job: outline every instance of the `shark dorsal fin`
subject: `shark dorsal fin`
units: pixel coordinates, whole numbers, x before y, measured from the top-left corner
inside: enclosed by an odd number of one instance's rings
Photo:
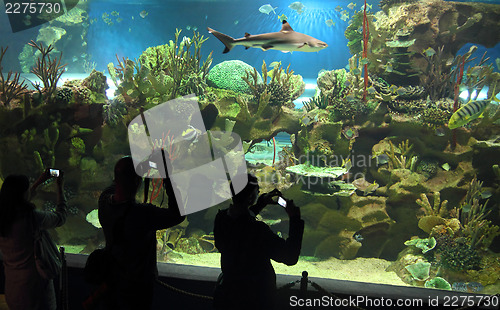
[[[294,31],[286,20],[283,20],[282,24],[282,28],[280,32],[292,32]]]
[[[246,32],[245,33],[244,37],[246,38],[250,36],[250,34]]]

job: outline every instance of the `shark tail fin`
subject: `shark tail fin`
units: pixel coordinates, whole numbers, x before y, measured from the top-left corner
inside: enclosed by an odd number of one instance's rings
[[[234,46],[235,39],[227,35],[214,30],[208,27],[207,26],[207,30],[223,43],[225,46],[223,53],[228,53]]]

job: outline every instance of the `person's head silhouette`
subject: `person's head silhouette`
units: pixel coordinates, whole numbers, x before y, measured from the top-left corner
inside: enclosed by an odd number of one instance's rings
[[[29,181],[27,176],[23,175],[8,175],[2,185],[0,192],[0,234],[4,236],[8,234],[12,225],[14,218],[21,212],[32,209],[35,207],[29,203]]]
[[[117,161],[114,170],[114,179],[117,186],[118,187],[125,192],[127,192],[135,194],[141,183],[142,179],[139,175],[137,175],[135,171],[132,157],[126,156]]]
[[[232,198],[235,205],[240,205],[248,207],[254,204],[257,198],[258,198],[259,190],[258,180],[255,176],[251,174],[247,174],[246,177],[248,177],[248,181],[246,185],[239,193],[235,194],[233,198]]]

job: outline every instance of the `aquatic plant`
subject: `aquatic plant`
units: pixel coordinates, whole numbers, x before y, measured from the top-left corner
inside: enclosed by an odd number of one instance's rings
[[[49,45],[45,48],[42,43],[38,44],[32,40],[28,45],[29,45],[37,49],[42,54],[37,59],[34,67],[30,70],[34,74],[41,80],[44,87],[41,89],[39,84],[33,82],[33,85],[39,92],[46,103],[51,103],[55,101],[57,83],[62,74],[64,73],[66,64],[61,65],[61,61],[63,53],[61,51],[59,57],[51,58],[50,54],[53,50],[55,46]]]
[[[0,103],[5,106],[9,106],[12,101],[18,99],[22,96],[27,92],[27,85],[22,80],[20,83],[20,73],[14,73],[11,71],[8,72],[6,77],[4,77],[2,63],[3,58],[8,48],[7,46],[5,49],[2,46],[0,49]]]
[[[459,207],[459,217],[460,221],[463,226],[462,233],[466,238],[472,248],[478,248],[487,249],[496,236],[500,235],[500,227],[491,224],[491,221],[487,220],[486,218],[492,210],[487,210],[488,200],[482,204],[480,202],[482,190],[482,182],[474,178],[469,184],[467,193],[463,201]]]
[[[269,96],[269,104],[275,106],[281,106],[286,104],[291,101],[292,89],[291,79],[293,74],[293,70],[290,70],[290,64],[285,71],[282,67],[280,63],[270,71],[268,72],[265,61],[263,61],[262,70],[262,83],[259,83],[258,74],[257,70],[254,67],[253,71],[247,71],[245,76],[241,78],[247,83],[251,90],[256,101],[260,101],[261,97],[265,96]],[[269,76],[272,79],[267,83]]]
[[[317,108],[322,109],[326,109],[328,105],[328,100],[327,96],[320,94],[320,95],[309,98],[309,100],[303,102],[303,105],[306,110],[306,111],[310,111],[317,107]]]
[[[321,95],[327,97],[330,102],[336,99],[343,98],[348,88],[346,85],[347,79],[348,78],[346,70],[342,68],[343,69],[339,69],[328,71],[320,72],[317,79],[317,84]]]
[[[476,51],[477,47],[473,46],[463,55],[458,55],[451,61],[447,59],[444,59],[443,46],[437,49],[437,51],[433,50],[430,52],[423,51],[421,54],[427,62],[427,66],[423,73],[420,76],[420,85],[426,89],[427,93],[431,100],[435,100],[446,97],[450,97],[455,88],[454,87],[460,74],[460,68],[472,60],[470,57]]]
[[[201,95],[207,86],[205,80],[212,62],[211,53],[203,63],[201,59],[201,46],[207,39],[195,31],[192,38],[185,38],[179,41],[181,30],[176,30],[174,41],[170,40],[168,44],[149,48],[140,55],[139,60],[133,61],[125,57],[121,60],[117,57],[118,64],[116,68],[112,63],[108,64],[108,70],[118,91],[128,103],[136,101],[141,105],[150,102],[155,104],[195,92],[196,95]]]

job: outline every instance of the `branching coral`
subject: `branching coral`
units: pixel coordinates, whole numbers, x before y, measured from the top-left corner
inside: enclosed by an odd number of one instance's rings
[[[477,48],[476,46],[472,46],[467,53],[463,55],[459,55],[451,61],[444,59],[444,45],[436,51],[435,50],[420,53],[427,62],[427,67],[424,72],[420,76],[420,83],[427,91],[428,96],[433,100],[435,100],[446,97],[450,97],[453,91],[453,85],[456,80],[459,73],[459,64],[465,64],[472,60],[470,58]]]
[[[426,215],[430,215],[439,216],[445,218],[448,214],[447,205],[448,201],[446,200],[445,199],[442,203],[441,201],[439,192],[435,192],[434,194],[434,198],[433,205],[431,205],[426,194],[421,194],[421,198],[416,200],[416,203],[422,207],[423,208]]]
[[[5,49],[2,46],[0,49],[0,103],[5,106],[9,106],[12,101],[21,97],[26,92],[28,86],[23,83],[25,82],[19,80],[21,74],[9,71],[6,78],[3,74],[2,60],[8,48],[7,46]]]
[[[399,145],[396,149],[393,143],[389,140],[390,147],[390,151],[385,153],[389,158],[389,169],[409,169],[414,171],[416,167],[417,158],[416,156],[412,156],[411,151],[414,146],[409,143],[409,139],[399,144]]]
[[[39,50],[41,55],[37,60],[34,67],[30,71],[37,76],[41,80],[44,87],[41,89],[39,84],[32,84],[38,91],[44,95],[44,98],[49,104],[56,100],[56,91],[57,83],[62,74],[64,73],[66,64],[61,65],[62,51],[58,57],[51,58],[50,54],[54,48],[51,44],[46,48],[41,44],[39,45],[32,40],[29,45]]]

